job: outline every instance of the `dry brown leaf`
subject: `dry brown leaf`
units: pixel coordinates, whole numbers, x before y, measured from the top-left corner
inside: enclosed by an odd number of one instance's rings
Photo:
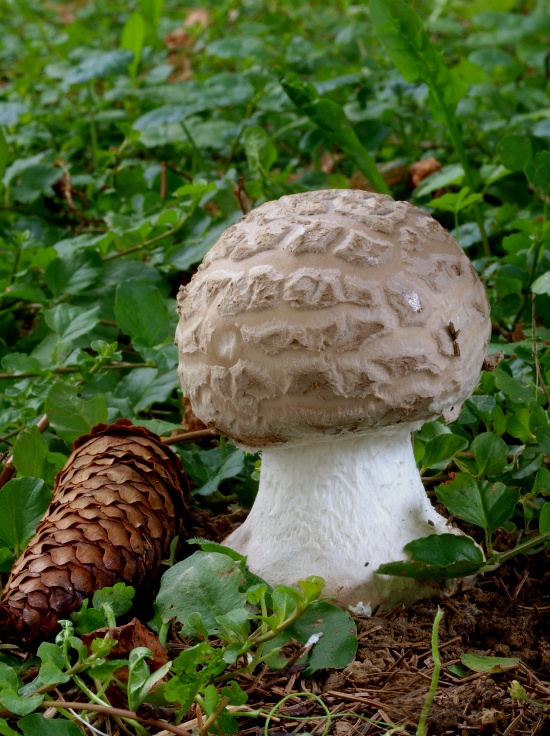
[[[158,582],[161,562],[168,554],[172,539],[181,532],[187,516],[188,484],[178,457],[152,433],[123,419],[111,425],[96,425],[89,434],[75,441],[73,451],[64,468],[56,477],[53,497],[49,510],[20,559],[15,564],[0,601],[0,633],[2,637],[28,643],[38,637],[45,638],[57,630],[59,620],[79,608],[83,599],[91,596],[96,590],[122,581],[136,588],[141,598],[152,594]]]
[[[408,170],[410,186],[416,188],[422,180],[441,169],[441,163],[433,157],[429,157],[411,164]]]

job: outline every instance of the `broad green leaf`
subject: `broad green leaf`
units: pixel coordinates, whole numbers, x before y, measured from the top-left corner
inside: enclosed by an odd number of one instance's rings
[[[193,495],[208,496],[215,492],[218,488],[220,483],[225,479],[231,478],[239,474],[244,469],[244,454],[242,450],[237,449],[229,453],[215,472],[213,476],[209,477],[208,481],[198,488],[193,490]]]
[[[18,676],[13,668],[3,662],[0,662],[0,691],[7,688],[16,691],[20,688],[21,682]]]
[[[237,682],[233,680],[229,680],[222,688],[221,694],[222,698],[228,698],[231,705],[236,706],[244,705],[248,699],[247,693],[243,691]]]
[[[196,612],[201,614],[205,627],[211,635],[219,633],[220,627],[217,621],[217,617],[235,609],[246,607],[246,594],[240,590],[244,580],[237,563],[225,555],[214,552],[196,552],[188,558],[170,568],[162,577],[160,590],[155,603],[156,612],[155,623],[165,622],[174,617],[183,624],[182,635],[192,633],[186,623],[190,614]]]
[[[23,353],[11,353],[3,357],[1,361],[2,368],[6,371],[17,373],[36,373],[39,375],[43,370],[42,363],[35,358]]]
[[[125,50],[97,51],[90,49],[85,59],[77,65],[72,68],[65,76],[65,81],[69,84],[79,84],[114,75],[124,73],[129,65],[133,62],[134,55],[132,51]]]
[[[19,716],[26,716],[34,711],[40,706],[44,699],[44,695],[36,694],[28,697],[22,696],[13,690],[9,689],[5,689],[0,694],[0,701],[6,709]]]
[[[51,495],[42,478],[23,477],[10,480],[0,491],[0,539],[19,555],[33,535],[38,523],[46,511],[50,502]]]
[[[470,449],[474,456],[479,476],[487,475],[494,476],[502,472],[507,462],[508,448],[503,439],[491,433],[486,432],[478,435],[474,438]]]
[[[470,537],[449,534],[431,535],[425,538],[410,543],[404,548],[413,556],[413,561],[394,562],[381,565],[376,572],[382,574],[426,580],[433,579],[437,580],[468,576],[477,572],[484,564],[483,554],[480,549]]]
[[[0,718],[0,734],[3,736],[20,736],[20,732],[14,730],[10,727],[5,719]]]
[[[0,573],[9,573],[11,570],[16,559],[9,547],[4,547],[0,546]]]
[[[82,736],[82,732],[75,723],[63,718],[47,719],[40,713],[36,713],[25,717],[19,720],[18,725],[24,736]]]
[[[99,322],[100,307],[96,306],[92,308],[84,308],[62,303],[44,312],[44,318],[48,326],[59,335],[60,342],[70,342],[82,336],[90,333]]]
[[[436,493],[438,500],[444,504],[453,515],[483,528],[488,532],[492,532],[510,518],[519,499],[519,492],[517,488],[507,487],[501,483],[491,483],[477,479],[466,473],[457,473],[449,483],[436,487]]]
[[[510,376],[500,365],[494,369],[493,374],[497,387],[502,391],[509,403],[514,404],[524,404],[528,403],[534,399],[536,395],[536,391],[534,385],[529,386]]]
[[[498,145],[498,150],[503,165],[511,171],[522,171],[527,163],[532,159],[533,153],[531,138],[524,135],[510,134],[501,139]]]
[[[325,601],[316,601],[293,624],[267,643],[265,652],[283,645],[291,639],[296,639],[303,647],[314,636],[319,638],[312,645],[309,651],[298,663],[308,665],[304,672],[306,676],[311,676],[315,672],[322,669],[339,669],[345,667],[354,659],[357,649],[357,635],[355,623],[349,613],[332,604]],[[269,660],[270,667],[278,668],[285,665],[285,661],[276,656]]]
[[[128,612],[132,607],[135,594],[135,589],[127,584],[120,582],[111,587],[106,587],[99,590],[94,593],[92,599],[92,604],[94,608],[99,609],[104,605],[108,605],[111,607],[115,617],[121,616]]]
[[[463,653],[460,658],[462,663],[471,670],[476,672],[493,673],[497,673],[517,667],[519,663],[519,657],[503,657],[480,655],[469,653]]]
[[[51,425],[62,439],[69,443],[81,436],[89,432],[94,425],[107,421],[108,413],[105,396],[97,396],[89,400],[85,400],[79,397],[77,389],[67,384],[54,383],[47,395],[45,407]]]
[[[52,662],[47,662],[40,667],[38,675],[41,687],[48,685],[54,685],[66,683],[71,680],[70,676],[63,672],[60,667]]]
[[[43,664],[50,663],[55,664],[58,668],[62,668],[65,664],[63,651],[60,647],[50,642],[42,642],[38,648],[37,654]]]
[[[425,469],[433,466],[451,458],[456,453],[466,448],[468,443],[466,439],[457,435],[449,433],[445,433],[437,436],[425,444],[422,460],[422,468]]]
[[[167,307],[159,290],[155,287],[142,281],[131,280],[120,283],[116,290],[115,311],[116,320],[120,329],[134,340],[138,340],[150,347],[157,345],[165,341],[170,333],[170,321]]]
[[[59,257],[50,262],[46,270],[46,283],[56,297],[67,294],[74,295],[85,293],[91,286],[96,284],[103,268],[100,256],[95,250],[88,248],[72,255]]]
[[[129,66],[130,75],[135,78],[139,64],[146,35],[146,24],[141,12],[135,11],[130,15],[123,28],[121,36],[121,47],[128,50],[133,53],[133,58]]]
[[[541,295],[543,294],[550,295],[550,271],[543,274],[534,281],[531,286],[531,290],[534,294]]]
[[[23,430],[18,434],[17,439],[13,446],[13,463],[19,476],[43,477],[48,453],[48,444],[36,425]]]
[[[534,156],[533,160],[529,162],[525,168],[525,172],[530,183],[536,187],[541,189],[546,195],[550,195],[550,151],[541,151]]]
[[[17,125],[21,116],[28,110],[27,105],[20,102],[8,101],[0,102],[0,126],[5,126],[9,127]]]

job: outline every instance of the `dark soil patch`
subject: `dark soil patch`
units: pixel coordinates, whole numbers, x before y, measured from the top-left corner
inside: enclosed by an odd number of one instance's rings
[[[475,734],[501,736],[550,736],[550,555],[548,551],[532,557],[522,556],[509,562],[499,570],[479,577],[475,587],[443,600],[427,600],[409,608],[401,607],[383,615],[369,617],[355,616],[359,638],[357,657],[346,669],[304,678],[292,667],[282,672],[270,672],[267,668],[239,682],[249,695],[248,708],[267,711],[288,696],[267,725],[270,736],[287,733],[335,734],[339,736],[378,736],[396,733],[414,736],[420,714],[428,692],[434,668],[431,649],[432,628],[438,605],[445,612],[439,630],[439,649],[442,665],[440,680],[428,720],[427,734],[442,736],[470,736]],[[460,658],[463,653],[519,658],[519,663],[502,672],[486,674],[469,671],[463,676],[453,673],[453,665],[464,668]],[[205,536],[218,539],[227,533],[228,518],[209,519],[203,514],[201,528]],[[260,735],[264,733],[265,718],[241,719],[240,734]],[[508,691],[513,681],[521,683],[529,698],[543,705],[530,704],[513,698]],[[320,696],[332,715],[328,732],[326,715],[315,699],[302,696],[308,692]]]

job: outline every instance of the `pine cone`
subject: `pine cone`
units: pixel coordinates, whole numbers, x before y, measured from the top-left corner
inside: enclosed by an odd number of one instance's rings
[[[23,554],[14,566],[0,601],[0,636],[27,644],[37,637],[44,638],[58,630],[58,621],[80,607],[82,600],[92,595],[95,591],[122,581],[135,587],[141,598],[153,594],[158,581],[161,561],[168,554],[171,541],[182,529],[186,518],[189,489],[179,458],[152,433],[120,418],[114,425],[98,424],[89,434],[76,440],[65,467],[56,477],[52,501],[49,510]]]

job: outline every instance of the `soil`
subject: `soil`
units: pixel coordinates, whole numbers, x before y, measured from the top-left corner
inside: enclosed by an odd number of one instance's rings
[[[514,558],[497,571],[479,577],[474,587],[442,600],[429,599],[408,608],[401,606],[387,613],[370,617],[355,616],[359,642],[356,660],[343,670],[316,674],[313,678],[303,678],[298,668],[291,666],[281,672],[270,672],[267,668],[239,681],[248,694],[248,708],[268,711],[286,697],[267,724],[267,732],[272,736],[289,733],[332,734],[339,736],[378,736],[397,733],[414,736],[434,671],[431,643],[433,623],[439,605],[444,613],[439,629],[439,650],[442,666],[433,704],[429,712],[426,733],[430,736],[472,736],[476,734],[500,736],[550,736],[550,552]],[[211,518],[199,511],[196,533],[221,541],[240,514]],[[461,663],[461,655],[469,653],[519,659],[500,670],[487,673],[470,670]],[[239,734],[260,736],[266,732],[266,718],[241,719]],[[509,690],[514,680],[522,685],[529,702],[512,697]],[[312,693],[322,699],[332,716],[327,731],[327,716],[318,701],[303,693]],[[513,542],[503,533],[495,545],[505,549]]]

